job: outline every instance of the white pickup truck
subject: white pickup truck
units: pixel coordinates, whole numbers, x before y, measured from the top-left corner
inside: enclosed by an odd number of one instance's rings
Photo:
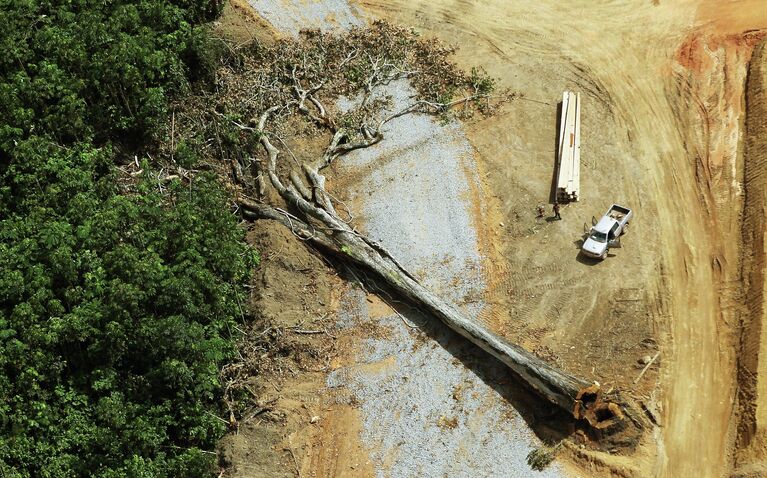
[[[619,247],[619,237],[626,232],[633,213],[631,209],[615,204],[613,204],[599,221],[594,224],[589,233],[582,246],[582,251],[584,255],[594,258],[602,259],[606,258],[609,247]]]

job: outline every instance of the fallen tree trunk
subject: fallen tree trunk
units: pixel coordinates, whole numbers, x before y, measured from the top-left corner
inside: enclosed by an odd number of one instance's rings
[[[590,383],[559,370],[517,345],[509,342],[476,322],[466,318],[454,308],[423,286],[385,252],[355,231],[340,227],[332,227],[326,232],[271,206],[243,199],[238,201],[246,216],[252,219],[270,219],[278,221],[291,229],[293,233],[325,252],[375,273],[378,278],[425,313],[435,316],[446,325],[505,364],[527,384],[545,399],[570,413],[577,420],[585,420],[594,428],[603,430],[624,421],[623,405],[603,398],[598,382]],[[299,198],[287,193],[286,197],[300,202]]]
[[[630,402],[624,402],[617,392],[603,393],[598,385],[564,372],[466,317],[422,285],[384,247],[354,230],[350,208],[328,191],[322,171],[344,155],[376,145],[389,136],[411,134],[398,128],[384,129],[393,120],[407,115],[424,114],[446,119],[471,117],[475,111],[487,116],[517,95],[505,89],[495,96],[495,80],[475,68],[469,74],[447,59],[452,50],[430,40],[422,42],[414,32],[375,22],[369,29],[357,30],[338,37],[307,31],[296,41],[278,41],[274,46],[260,45],[220,70],[220,83],[210,97],[201,98],[206,105],[213,98],[213,128],[190,116],[187,121],[191,129],[188,138],[208,137],[213,130],[216,136],[205,141],[203,151],[215,151],[217,159],[234,158],[234,174],[226,178],[235,194],[252,194],[261,200],[236,199],[245,218],[277,220],[313,247],[357,267],[372,279],[428,316],[436,317],[447,326],[505,364],[531,390],[580,422],[575,425],[582,431],[601,430],[596,436],[610,434],[612,444],[624,439],[610,424],[637,424],[631,429],[642,430],[646,422]],[[270,140],[279,140],[295,164],[278,162],[280,152]],[[336,209],[341,205],[349,219],[344,221]],[[399,80],[408,80],[407,85],[393,85]],[[246,141],[241,140],[248,132],[254,135]],[[295,142],[281,139],[293,134]],[[264,149],[250,150],[257,142]],[[316,147],[324,140],[324,153]],[[556,421],[562,420],[564,413],[556,413]],[[231,125],[240,130],[232,136]],[[209,149],[208,140],[219,147]],[[244,154],[253,156],[239,163]],[[295,155],[289,148],[298,146]],[[564,419],[566,428],[573,424]]]
[[[267,156],[267,162],[254,161],[259,177],[267,176],[271,184],[290,210],[296,211],[297,217],[273,206],[244,199],[237,200],[246,216],[254,219],[265,218],[278,221],[290,228],[297,236],[343,261],[354,263],[365,271],[373,274],[389,288],[427,315],[434,316],[450,328],[502,362],[533,390],[548,401],[568,413],[576,420],[587,422],[592,430],[607,431],[624,430],[629,422],[635,424],[637,429],[641,429],[640,414],[636,413],[614,393],[608,398],[604,396],[598,383],[590,383],[567,373],[547,363],[521,347],[500,337],[478,323],[466,318],[457,310],[427,289],[413,276],[381,245],[367,238],[339,217],[325,188],[325,179],[319,171],[338,157],[353,149],[370,147],[383,139],[382,128],[389,120],[418,110],[422,102],[417,102],[401,111],[380,120],[374,130],[363,124],[363,139],[352,143],[341,142],[348,137],[344,129],[332,130],[333,136],[324,155],[315,163],[303,161],[304,179],[296,170],[289,174],[289,181],[283,183],[277,168],[279,151],[271,142],[264,128],[271,117],[296,104],[305,115],[303,90],[297,84],[298,99],[281,106],[272,106],[251,121],[256,124],[256,128],[237,124],[241,129],[255,133]],[[336,124],[327,119],[326,110],[316,98],[313,103],[317,108],[317,114],[312,114],[311,118],[324,124]],[[433,104],[427,102],[427,106],[441,110],[457,103]],[[477,93],[456,103],[483,96]]]

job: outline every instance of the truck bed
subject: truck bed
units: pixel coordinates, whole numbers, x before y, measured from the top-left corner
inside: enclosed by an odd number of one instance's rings
[[[630,219],[631,213],[631,209],[615,204],[610,207],[605,215],[621,223],[621,227]]]

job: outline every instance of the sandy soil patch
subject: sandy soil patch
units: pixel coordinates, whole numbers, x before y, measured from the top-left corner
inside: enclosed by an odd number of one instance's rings
[[[359,161],[338,190],[357,184],[364,186],[347,199],[369,232],[407,260],[409,265],[461,305],[473,304],[478,319],[566,370],[631,392],[649,408],[659,424],[631,458],[571,453],[593,475],[612,469],[624,476],[720,476],[730,471],[737,458],[735,406],[740,324],[744,318],[742,277],[756,272],[742,268],[744,173],[745,82],[752,51],[767,24],[767,9],[757,1],[616,1],[597,6],[591,1],[489,2],[479,5],[453,1],[364,0],[346,10],[335,2],[314,2],[309,10],[297,1],[261,6],[265,16],[287,14],[274,22],[290,34],[306,21],[332,27],[354,24],[364,14],[405,24],[460,45],[459,60],[467,68],[481,63],[506,86],[525,94],[498,117],[468,123],[456,133],[445,133]],[[365,398],[345,440],[360,434],[374,465],[368,471],[419,469],[422,473],[495,468],[462,443],[490,430],[502,435],[517,432],[494,429],[488,420],[502,404],[491,401],[475,408],[497,386],[492,372],[480,373],[471,358],[445,369],[450,340],[431,335],[431,342],[411,341],[416,333],[400,317],[379,308],[373,312],[379,332],[334,374],[330,384]],[[566,88],[583,94],[582,200],[563,209],[563,221],[535,221],[535,206],[550,199],[556,139],[556,102]],[[577,253],[584,225],[615,201],[634,207],[636,217],[622,247],[603,263],[584,261]],[[482,395],[457,405],[445,400],[429,371],[418,371],[425,361],[452,385],[469,381]],[[470,158],[438,163],[456,189],[443,188],[432,170],[407,155],[414,151],[456,147],[443,157]],[[760,473],[757,463],[763,451],[758,438],[742,458],[740,474]],[[634,385],[642,361],[659,350],[661,359]],[[422,425],[412,441],[404,437],[402,415]],[[431,445],[444,438],[440,456],[419,455],[417,445]],[[379,409],[371,394],[415,407]],[[441,195],[447,199],[435,210],[424,209],[418,201]],[[757,357],[749,370],[758,370],[759,341],[749,347]],[[521,445],[508,456],[514,463],[523,452]],[[520,443],[534,444],[535,439],[523,432]],[[435,395],[422,404],[423,389]],[[357,305],[363,311],[369,303],[363,298]],[[467,279],[476,292],[465,293]],[[380,428],[371,416],[388,425]]]

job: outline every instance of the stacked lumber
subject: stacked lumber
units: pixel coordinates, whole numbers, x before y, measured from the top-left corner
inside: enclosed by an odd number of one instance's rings
[[[560,128],[557,169],[557,181],[556,198],[558,202],[564,202],[577,201],[579,197],[580,185],[580,95],[566,90],[563,95],[560,123]]]

